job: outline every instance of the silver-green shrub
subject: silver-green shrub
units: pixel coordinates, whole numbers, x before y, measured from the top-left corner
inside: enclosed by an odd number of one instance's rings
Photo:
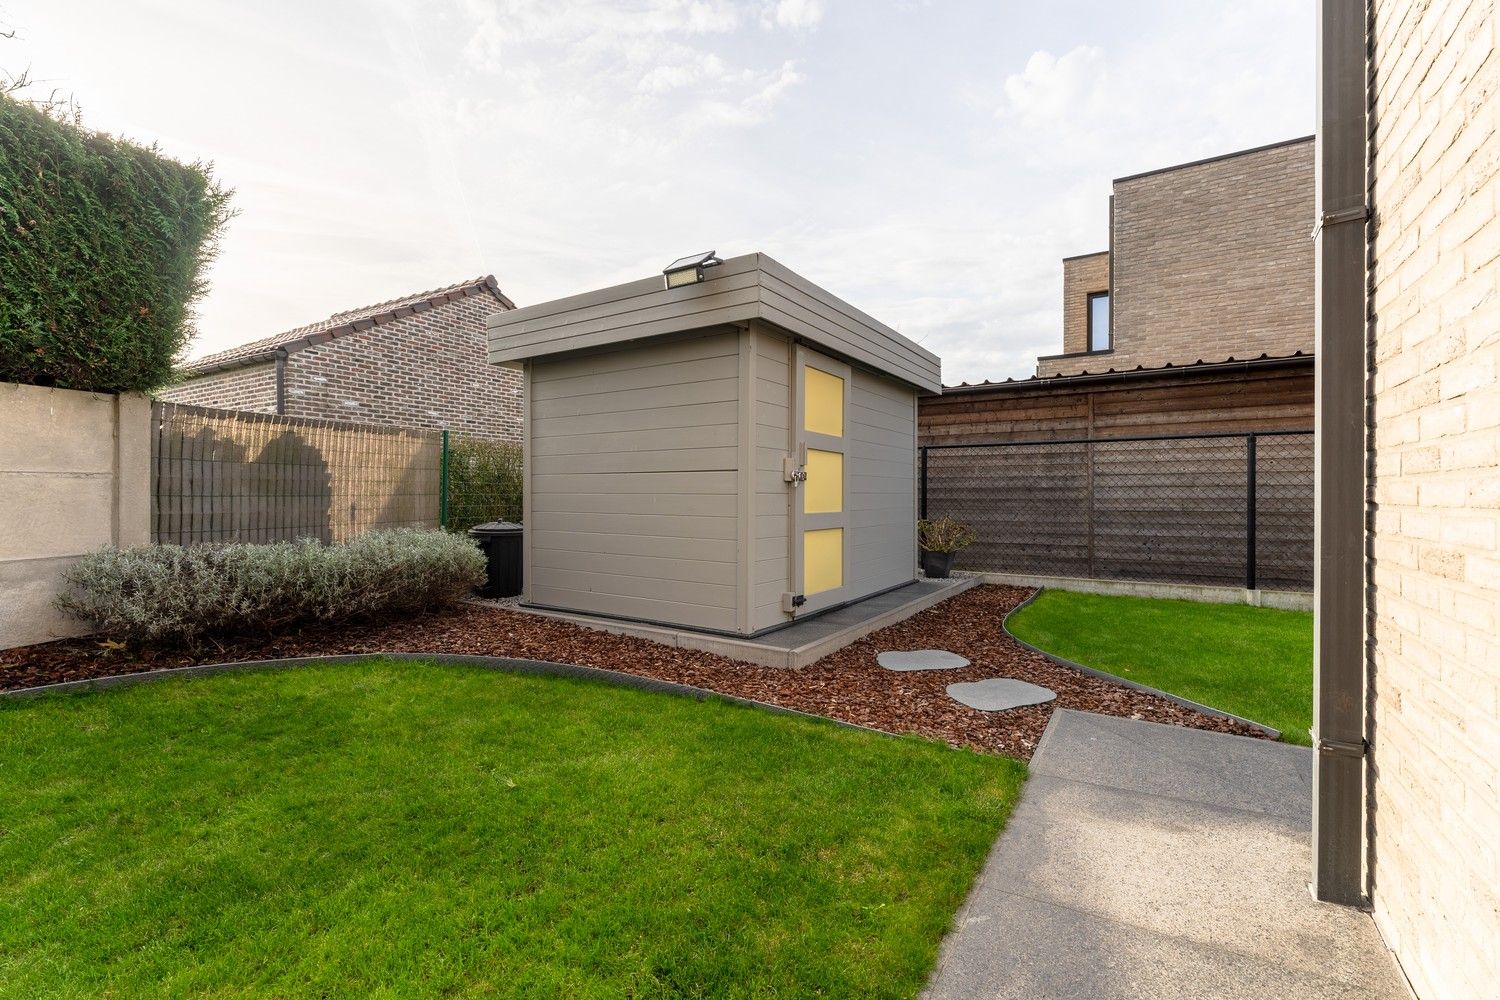
[[[444,532],[400,529],[375,531],[345,543],[325,545],[313,540],[266,544],[148,545],[122,549],[107,547],[85,556],[65,574],[66,588],[56,602],[62,610],[95,624],[101,633],[121,641],[195,645],[204,638],[254,633],[270,634],[301,624],[338,622],[380,614],[420,612],[454,603],[484,579],[484,557],[469,538]]]

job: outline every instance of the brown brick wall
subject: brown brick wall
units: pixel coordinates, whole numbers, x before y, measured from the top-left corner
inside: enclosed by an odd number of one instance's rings
[[[489,438],[520,441],[521,387],[519,372],[488,364],[485,318],[502,307],[488,294],[468,296],[360,333],[347,335],[294,352],[288,359],[286,378],[286,415],[380,425],[451,430]]]
[[[1109,252],[1104,251],[1096,254],[1065,259],[1063,263],[1063,289],[1064,353],[1080,353],[1088,350],[1088,297],[1092,293],[1109,291]]]
[[[1438,0],[1424,4],[1376,0],[1374,7],[1373,208],[1372,526],[1370,577],[1373,715],[1373,903],[1376,922],[1421,998],[1494,996],[1500,979],[1500,412],[1500,107],[1500,53],[1494,0]]]
[[[492,439],[520,441],[521,383],[519,372],[488,364],[485,319],[503,306],[488,292],[461,297],[421,312],[296,350],[288,354],[285,372],[285,415],[420,429],[445,429]],[[164,400],[229,409],[275,413],[275,363],[266,363],[191,380],[157,395]]]
[[[1117,182],[1112,226],[1114,331],[1116,344],[1110,366],[1121,368],[1312,351],[1314,333],[1314,143],[1305,141]]]
[[[275,413],[275,362],[267,362],[192,379],[156,393],[155,397],[165,401],[251,412]]]

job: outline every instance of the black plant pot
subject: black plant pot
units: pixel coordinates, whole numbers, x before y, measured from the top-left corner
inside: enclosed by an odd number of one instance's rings
[[[940,552],[923,550],[921,554],[921,561],[923,572],[927,578],[944,579],[950,576],[954,563],[956,552]]]

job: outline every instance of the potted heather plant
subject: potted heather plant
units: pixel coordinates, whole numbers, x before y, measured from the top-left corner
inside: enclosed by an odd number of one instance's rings
[[[918,535],[923,573],[930,578],[948,578],[952,570],[956,553],[974,542],[978,535],[971,527],[945,515],[934,520],[923,519],[918,522]]]

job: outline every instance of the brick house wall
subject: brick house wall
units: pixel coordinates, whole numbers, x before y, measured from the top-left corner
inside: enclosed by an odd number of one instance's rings
[[[190,379],[156,393],[157,398],[173,402],[251,412],[274,414],[276,405],[275,363],[267,362]]]
[[[488,363],[485,320],[491,313],[513,307],[488,278],[333,316],[321,322],[189,363],[204,371],[158,394],[163,400],[254,412],[275,413],[277,405],[275,351],[285,349],[282,402],[284,415],[418,429],[444,429],[496,440],[521,440],[521,380],[519,372]]]
[[[492,439],[519,441],[521,436],[521,373],[488,363],[484,319],[501,307],[490,296],[471,296],[372,328],[356,335],[332,339],[288,355],[285,386],[286,415],[411,428],[447,429]]]
[[[1069,262],[1064,265],[1064,354],[1039,357],[1037,375],[1063,375],[1248,358],[1310,353],[1314,346],[1314,141],[1306,138],[1115,180],[1110,211],[1110,250],[1102,257],[1111,293],[1113,348],[1105,353],[1087,353],[1086,292],[1070,283]],[[1074,283],[1082,281],[1093,256],[1074,259]]]
[[[1436,0],[1429,4],[1374,0],[1373,7],[1371,366],[1368,403],[1371,497],[1368,584],[1373,753],[1371,875],[1374,918],[1420,997],[1493,997],[1500,981],[1500,488],[1500,113],[1500,73],[1495,4],[1486,0]]]
[[[1063,297],[1064,354],[1082,353],[1088,351],[1089,314],[1088,301],[1091,294],[1110,291],[1109,251],[1102,251],[1097,253],[1067,258],[1063,262]]]

